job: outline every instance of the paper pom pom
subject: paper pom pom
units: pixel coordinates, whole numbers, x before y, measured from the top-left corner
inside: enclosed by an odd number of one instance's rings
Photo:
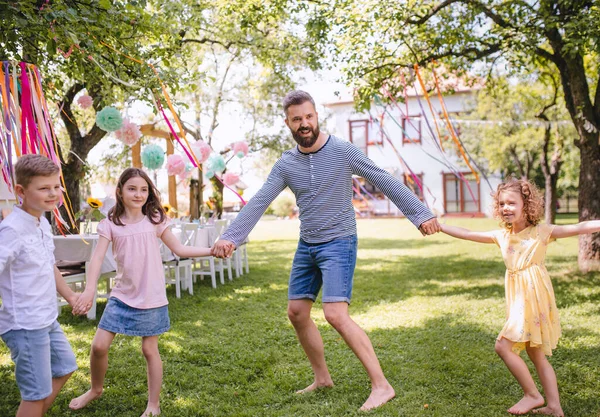
[[[134,123],[129,121],[129,119],[124,119],[122,127],[118,130],[115,133],[116,138],[123,142],[125,145],[132,146],[143,136],[138,126]]]
[[[161,167],[164,163],[165,158],[163,149],[157,145],[148,145],[142,150],[141,155],[142,162],[145,167],[149,169],[157,169]]]
[[[191,148],[199,163],[201,164],[205,162],[209,157],[212,151],[211,147],[202,140],[198,140],[190,145]]]
[[[191,174],[194,167],[188,162],[186,162],[185,165],[185,169],[179,176],[180,179],[187,179]]]
[[[180,175],[185,172],[185,162],[182,156],[178,155],[169,155],[167,158],[167,172],[169,176]]]
[[[243,141],[238,142],[234,143],[233,142],[232,149],[234,153],[237,157],[241,158],[245,157],[248,153],[249,149],[247,142]]]
[[[78,105],[83,109],[86,109],[91,107],[93,103],[93,99],[91,96],[87,95],[83,95],[79,97],[77,101]]]
[[[109,132],[113,132],[118,130],[122,127],[123,121],[122,117],[119,111],[115,107],[105,106],[101,111],[97,113],[96,118],[96,123],[100,129]]]
[[[206,163],[206,167],[207,171],[211,171],[214,173],[219,173],[224,171],[226,167],[226,164],[224,159],[221,155],[214,153],[208,159]]]
[[[235,184],[240,180],[240,176],[237,174],[228,172],[223,175],[222,179],[224,184],[228,186],[231,186]]]
[[[209,170],[205,170],[204,173],[206,177],[206,178],[210,179],[214,176],[214,172]]]

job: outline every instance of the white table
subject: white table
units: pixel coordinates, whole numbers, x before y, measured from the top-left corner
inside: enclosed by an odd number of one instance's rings
[[[54,236],[53,239],[55,247],[54,253],[56,261],[81,262],[86,262],[86,269],[95,248],[99,240],[99,235],[68,235],[64,236]],[[112,251],[112,245],[109,246],[101,267],[101,274],[109,273],[115,271],[117,266]],[[98,296],[107,297],[110,290],[110,276],[107,276],[107,293],[102,295],[96,294],[92,307],[88,313],[88,318],[95,319],[96,315],[96,299]],[[86,278],[85,272],[70,277],[66,277],[65,281],[70,284],[74,284],[81,281],[85,286]]]

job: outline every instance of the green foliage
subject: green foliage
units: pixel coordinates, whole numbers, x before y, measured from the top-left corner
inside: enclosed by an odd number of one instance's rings
[[[478,93],[474,111],[464,118],[474,120],[473,124],[466,123],[460,127],[462,139],[471,153],[477,160],[484,161],[488,165],[478,164],[493,172],[500,172],[504,178],[509,175],[517,177],[540,178],[539,185],[543,186],[544,182],[540,166],[540,155],[544,141],[544,123],[537,116],[544,107],[552,103],[554,94],[553,89],[534,76],[527,79],[509,80],[499,77]],[[565,161],[562,167],[560,177],[563,188],[569,186],[577,176],[579,152],[574,143],[577,136],[563,103],[559,95],[556,105],[551,107],[547,113],[550,122],[552,122],[550,152],[559,145],[563,150],[562,156]]]

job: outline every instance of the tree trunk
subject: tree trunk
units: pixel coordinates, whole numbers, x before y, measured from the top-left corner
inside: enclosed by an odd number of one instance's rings
[[[578,205],[580,221],[593,220],[600,219],[600,151],[599,136],[598,132],[589,132],[579,129],[581,138],[580,147],[580,159],[579,196]],[[579,247],[578,260],[580,270],[584,272],[595,271],[600,271],[600,233],[580,235],[579,240]]]
[[[107,133],[95,125],[83,136],[81,133],[75,117],[71,109],[74,98],[78,92],[86,87],[82,84],[76,84],[68,90],[61,104],[62,108],[60,115],[63,122],[68,133],[71,145],[70,152],[65,159],[60,150],[61,158],[65,163],[62,168],[67,193],[74,213],[79,212],[81,203],[80,188],[80,182],[85,176],[85,161],[90,151]],[[93,97],[99,95],[100,90],[88,87],[88,90]],[[63,219],[69,220],[64,204],[60,209]],[[100,111],[100,100],[94,100],[94,107],[96,111]],[[76,229],[71,228],[70,232],[78,232]],[[79,224],[75,224],[75,228],[79,228]]]
[[[203,199],[203,191],[204,187],[203,180],[203,174],[201,170],[198,170],[199,174],[199,179],[197,180],[192,178],[190,182],[190,219],[199,219],[203,213],[202,214],[204,204]]]
[[[224,187],[222,183],[213,176],[210,181],[213,187],[213,195],[212,195],[216,202],[215,205],[215,210],[218,219],[221,219],[223,211],[223,191]]]

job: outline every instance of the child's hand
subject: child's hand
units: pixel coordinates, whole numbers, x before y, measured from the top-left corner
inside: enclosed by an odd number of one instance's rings
[[[81,293],[73,292],[72,292],[70,296],[67,298],[66,299],[67,303],[72,307],[74,307],[77,301],[81,295]]]
[[[80,294],[73,308],[73,314],[78,315],[82,315],[87,313],[91,307],[93,303],[94,295],[95,295],[93,291],[88,291],[87,289],[81,294]]]

